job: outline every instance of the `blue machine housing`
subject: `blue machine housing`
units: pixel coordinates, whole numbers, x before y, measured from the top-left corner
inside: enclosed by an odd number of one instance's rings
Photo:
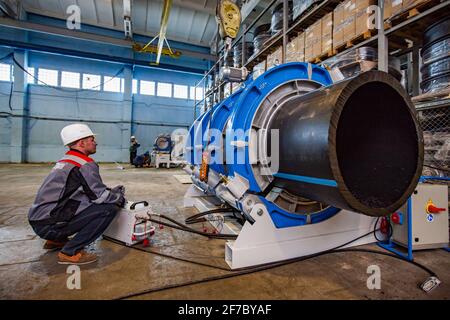
[[[240,96],[237,102],[238,107],[233,109],[231,117],[231,129],[235,132],[240,129],[244,131],[251,128],[253,118],[259,106],[267,95],[273,90],[284,83],[298,79],[303,80],[307,79],[317,82],[324,86],[331,85],[333,82],[327,70],[314,65],[310,65],[306,63],[288,63],[271,69],[267,72],[248,85]],[[245,135],[242,136],[247,144],[246,148],[236,148],[230,143],[233,136],[227,134],[226,151],[227,163],[233,163],[228,166],[230,176],[234,176],[235,172],[249,179],[250,185],[250,190],[254,192],[259,192],[263,191],[259,187],[253,175],[249,159],[248,144],[249,136]],[[245,156],[245,164],[238,164],[238,159],[242,159]],[[310,76],[308,72],[308,66],[312,67]]]
[[[330,86],[333,82],[330,75],[326,69],[306,63],[289,63],[272,68],[254,80],[250,77],[239,90],[213,108],[201,115],[190,129],[189,133],[187,161],[192,164],[198,166],[202,163],[202,153],[207,147],[212,150],[210,155],[212,160],[209,169],[219,174],[234,178],[236,173],[248,180],[250,193],[259,194],[263,192],[256,181],[249,159],[249,135],[244,133],[251,129],[253,120],[258,108],[267,96],[275,89],[284,83],[296,80],[307,80],[315,82],[323,86]],[[262,203],[264,203],[276,227],[283,228],[303,225],[307,223],[307,215],[292,214],[269,201],[263,196],[258,195]],[[335,215],[340,209],[329,207],[324,210],[310,215],[310,223],[318,223]],[[225,134],[225,155],[222,154],[223,147],[218,140],[205,134],[209,129],[215,129]],[[237,140],[245,141],[245,147],[238,148],[234,145]],[[244,163],[239,163],[237,159],[245,159]],[[216,160],[222,160],[226,157],[226,163]],[[242,136],[235,133],[241,132]]]

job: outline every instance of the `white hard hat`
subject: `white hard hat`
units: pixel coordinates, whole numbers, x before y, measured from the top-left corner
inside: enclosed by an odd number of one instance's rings
[[[131,139],[136,139],[135,136],[131,136],[130,140]]]
[[[85,124],[77,123],[66,126],[62,129],[60,134],[64,145],[66,146],[71,143],[84,138],[92,136],[96,136],[95,135],[90,128]]]

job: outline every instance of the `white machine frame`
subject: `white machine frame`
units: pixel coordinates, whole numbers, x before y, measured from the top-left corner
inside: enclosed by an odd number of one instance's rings
[[[155,152],[155,166],[156,168],[160,168],[161,165],[165,164],[166,168],[170,168],[171,162],[171,157],[170,153]]]
[[[265,206],[257,203],[250,212],[251,217],[256,221],[252,224],[246,222],[239,231],[235,224],[225,223],[222,229],[222,233],[238,234],[238,239],[231,241],[227,241],[225,245],[225,259],[231,269],[235,269],[295,258],[310,255],[331,249],[369,233],[375,229],[376,218],[367,216],[344,210],[323,222],[301,226],[280,229],[276,228]],[[184,207],[196,207],[200,212],[217,208],[220,202],[216,197],[207,195],[192,184],[184,198]],[[351,247],[376,242],[375,236],[371,234],[346,246]],[[217,229],[217,221],[211,222]]]

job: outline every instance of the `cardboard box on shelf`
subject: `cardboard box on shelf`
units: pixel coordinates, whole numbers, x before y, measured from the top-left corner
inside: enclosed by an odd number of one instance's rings
[[[392,15],[392,9],[391,0],[385,0],[384,5],[384,20],[385,20],[389,19]]]
[[[333,11],[322,18],[322,23],[321,27],[322,31],[321,50],[321,55],[327,54],[333,50]]]
[[[322,48],[321,43],[321,20],[318,20],[306,30],[305,47],[305,61],[310,61],[317,57],[321,55]]]
[[[426,0],[403,0],[403,10],[409,10],[424,2],[428,1]]]
[[[322,35],[321,31],[322,27],[321,19],[314,24],[314,30],[315,40],[313,44],[313,53],[314,57],[317,57],[321,55],[322,49]]]
[[[297,39],[298,43],[298,49],[299,47],[298,54],[299,62],[305,62],[305,33],[300,33]]]
[[[344,11],[344,3],[338,5],[335,9],[333,13],[333,48],[335,48],[343,44],[344,42],[343,37],[343,33]]]
[[[343,39],[345,42],[349,41],[355,37],[356,33],[356,26],[355,15],[356,3],[355,5],[356,0],[349,0],[344,3],[344,18],[343,35]]]
[[[268,55],[267,60],[267,70],[268,70],[282,63],[282,47],[280,46],[272,53]]]
[[[304,53],[305,47],[305,35],[306,34],[302,33],[290,41],[287,46],[286,61],[287,62],[304,62],[305,60],[305,51]]]
[[[357,0],[356,3],[355,15],[356,23],[355,35],[357,36],[365,33],[369,31],[376,31],[375,20],[373,17],[376,13],[370,10],[370,6],[377,5],[377,0]],[[373,28],[369,28],[369,24],[373,24]]]
[[[286,50],[286,62],[293,62],[297,61],[296,58],[297,53],[298,49],[298,37],[294,37],[287,45]]]
[[[392,0],[390,1],[391,5],[391,7],[392,13],[391,11],[392,16],[394,16],[402,12],[403,10],[403,0]]]
[[[264,73],[267,69],[267,61],[265,60],[257,64],[253,67],[253,79],[255,79],[257,78]]]
[[[305,61],[307,62],[313,59],[313,39],[312,39],[314,36],[313,31],[311,27],[310,27],[306,29],[305,34]]]

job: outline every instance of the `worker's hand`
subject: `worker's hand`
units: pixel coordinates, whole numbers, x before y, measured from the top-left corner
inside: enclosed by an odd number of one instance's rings
[[[124,196],[122,195],[121,195],[116,203],[116,205],[120,207],[120,208],[124,208],[126,203],[127,203],[127,202]]]

